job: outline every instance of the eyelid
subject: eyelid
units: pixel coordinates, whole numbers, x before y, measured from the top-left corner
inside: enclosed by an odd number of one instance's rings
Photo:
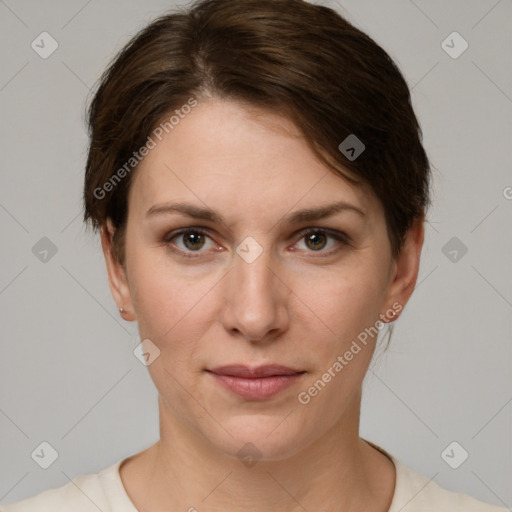
[[[311,226],[313,227],[308,227],[300,230],[292,236],[295,237],[300,235],[301,237],[310,234],[323,233],[336,239],[344,242],[348,244],[352,240],[345,232],[334,229],[329,228],[319,227]]]
[[[172,230],[165,234],[163,238],[163,242],[168,242],[174,238],[179,235],[185,234],[189,232],[196,232],[211,238],[209,234],[209,230],[207,228],[196,226],[189,226],[173,230]]]
[[[209,238],[215,243],[216,243],[209,234],[209,229],[197,226],[189,226],[187,227],[178,229],[170,231],[164,236],[162,241],[173,251],[186,258],[196,258],[201,256],[201,253],[204,253],[208,251],[184,251],[178,247],[174,246],[171,242],[171,240],[181,235],[186,234],[190,232],[197,233]]]
[[[306,251],[309,257],[326,257],[335,255],[345,246],[351,246],[351,238],[344,232],[333,229],[320,227],[307,227],[293,234],[293,238],[299,237],[297,243],[301,241],[307,235],[320,233],[337,241],[336,247],[326,250],[313,251],[313,250]]]

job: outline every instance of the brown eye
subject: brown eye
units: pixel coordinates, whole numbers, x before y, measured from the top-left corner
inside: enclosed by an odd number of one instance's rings
[[[202,233],[194,232],[189,232],[181,235],[182,239],[186,248],[190,250],[196,250],[202,248],[205,242],[205,237]]]
[[[305,236],[306,244],[310,249],[316,250],[323,249],[327,242],[327,237],[325,233],[313,233]]]
[[[171,232],[163,240],[168,246],[174,246],[181,253],[185,256],[189,256],[195,253],[201,254],[207,251],[202,249],[214,248],[215,244],[207,234],[206,232],[198,228],[185,228],[181,230]]]
[[[344,246],[349,244],[349,238],[345,233],[333,230],[329,230],[322,228],[311,228],[305,230],[300,233],[302,237],[300,242],[304,241],[305,249],[308,252],[316,252],[321,254],[319,255],[328,255],[332,254]]]

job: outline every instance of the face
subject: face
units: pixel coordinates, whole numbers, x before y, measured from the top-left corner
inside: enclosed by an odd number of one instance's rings
[[[161,353],[148,367],[168,419],[231,456],[250,440],[268,460],[284,458],[316,442],[339,425],[356,406],[363,378],[370,362],[380,321],[395,320],[414,287],[423,235],[421,226],[411,230],[400,256],[393,260],[382,206],[370,190],[350,184],[318,160],[292,123],[281,117],[230,101],[212,100],[202,102],[151,150],[138,169],[130,190],[124,269],[113,261],[108,238],[104,231],[103,241],[111,288],[118,305],[127,309],[138,322],[141,340],[148,338]],[[292,376],[249,379],[217,376],[212,370],[227,365],[242,365],[250,368],[278,364],[297,372]],[[338,205],[327,215],[311,213],[330,205]]]

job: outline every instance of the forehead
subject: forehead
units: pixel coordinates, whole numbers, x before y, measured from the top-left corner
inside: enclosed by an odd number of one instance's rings
[[[343,200],[366,212],[378,214],[380,205],[368,188],[354,185],[338,175],[318,159],[294,124],[282,116],[234,102],[221,100],[202,102],[167,133],[163,134],[162,138],[143,160],[136,171],[130,192],[130,209],[141,216],[154,204],[175,200],[202,203],[218,209],[230,209],[238,215],[244,213],[247,217],[278,216],[296,206],[303,208]]]

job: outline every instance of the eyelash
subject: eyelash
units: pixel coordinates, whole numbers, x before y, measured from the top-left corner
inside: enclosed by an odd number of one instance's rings
[[[195,258],[199,257],[201,252],[206,252],[201,250],[195,251],[183,251],[182,249],[171,247],[171,241],[178,236],[192,233],[202,235],[211,239],[211,238],[206,230],[200,227],[189,227],[173,231],[169,233],[164,237],[163,242],[168,245],[171,250],[178,253],[182,256],[188,258]],[[350,238],[345,233],[338,231],[325,228],[306,228],[297,233],[295,236],[299,236],[299,241],[312,234],[322,234],[334,239],[341,244],[342,247],[350,244]],[[342,248],[339,246],[326,251],[307,251],[312,253],[319,252],[318,256],[313,257],[321,257],[330,256],[339,251]]]

